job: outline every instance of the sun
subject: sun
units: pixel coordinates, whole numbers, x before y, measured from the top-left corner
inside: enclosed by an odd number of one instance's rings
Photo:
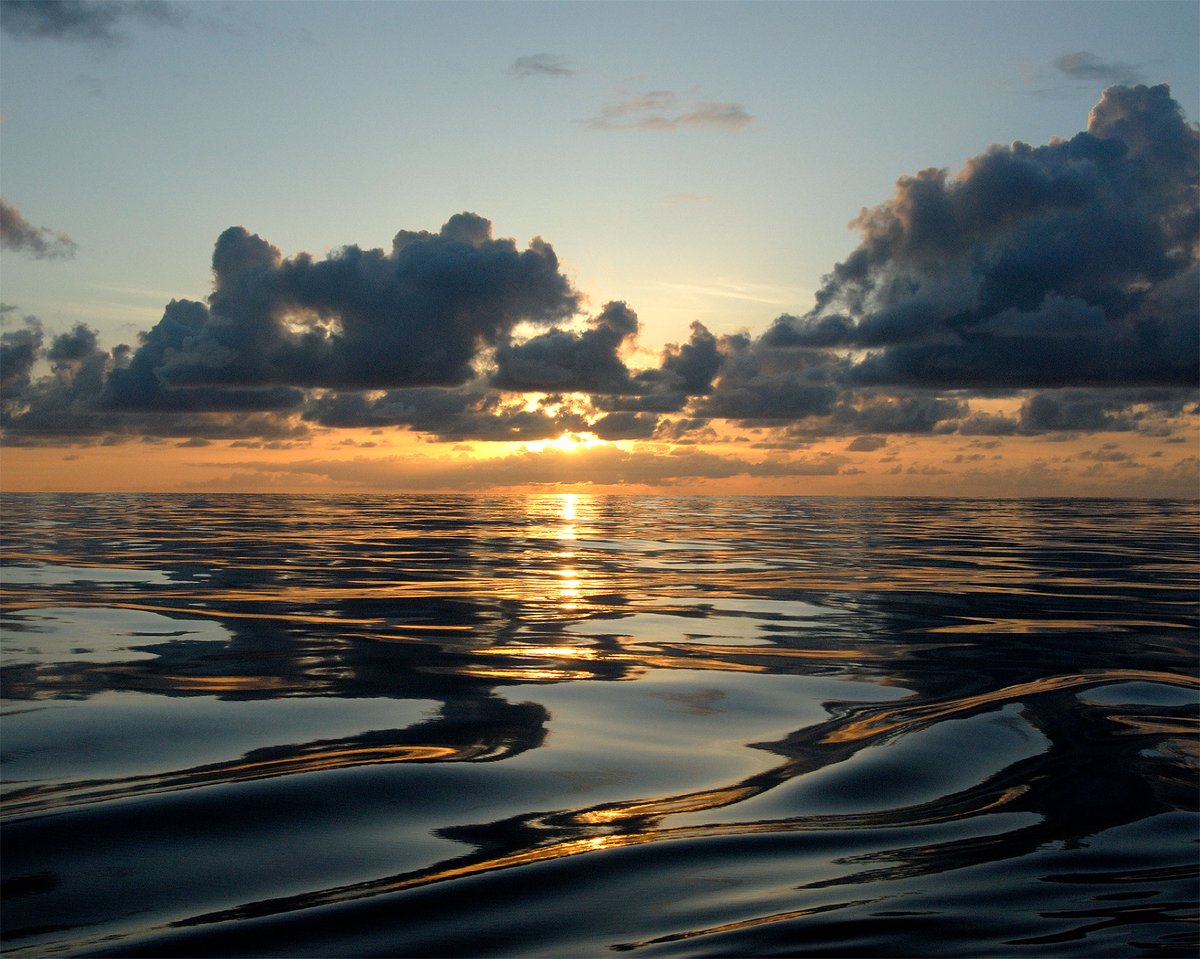
[[[556,450],[562,452],[575,452],[601,445],[605,443],[590,432],[572,432],[568,431],[553,439],[534,441],[525,444],[526,449],[533,452],[543,452],[549,450]]]

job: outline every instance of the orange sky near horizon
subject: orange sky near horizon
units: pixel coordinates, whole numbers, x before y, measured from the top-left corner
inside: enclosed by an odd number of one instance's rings
[[[649,441],[581,442],[568,436],[542,443],[448,443],[431,441],[406,430],[324,430],[305,440],[277,444],[132,440],[112,445],[7,447],[0,451],[0,491],[14,492],[232,492],[330,494],[428,492],[565,492],[709,495],[775,495],[1048,497],[1061,496],[1200,498],[1200,417],[1166,439],[1129,432],[1028,436],[896,435],[880,439],[876,450],[852,449],[851,437],[826,438],[799,449],[771,448],[770,430],[738,430],[711,443],[682,445]]]

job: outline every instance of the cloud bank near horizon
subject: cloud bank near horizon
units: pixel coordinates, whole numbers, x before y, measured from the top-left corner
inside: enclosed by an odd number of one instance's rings
[[[959,174],[932,168],[898,179],[894,197],[854,219],[862,241],[825,279],[808,314],[779,316],[762,335],[715,336],[699,322],[646,369],[629,365],[640,323],[629,304],[611,301],[588,319],[549,242],[494,238],[490,222],[474,213],[455,214],[438,232],[400,230],[388,251],[347,245],[322,258],[290,256],[239,225],[220,234],[213,252],[214,288],[207,301],[173,300],[137,345],[105,350],[86,326],[50,338],[35,319],[1,335],[3,440],[14,445],[109,441],[144,436],[192,439],[297,439],[323,428],[404,427],[444,440],[536,440],[585,430],[603,439],[656,439],[677,443],[710,435],[714,420],[774,428],[784,446],[832,436],[856,437],[861,450],[892,434],[1006,435],[1117,430],[1163,431],[1163,421],[1195,410],[1200,372],[1200,291],[1197,181],[1200,177],[1200,136],[1164,86],[1111,86],[1091,113],[1086,131],[1039,146],[994,146],[970,159]],[[1018,400],[1020,412],[1007,417],[979,410],[971,402],[999,397]]]

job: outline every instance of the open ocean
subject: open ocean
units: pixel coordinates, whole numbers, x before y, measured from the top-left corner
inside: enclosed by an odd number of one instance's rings
[[[1157,501],[465,496],[11,495],[3,496],[2,942],[8,956],[793,956],[912,957],[1196,956],[1198,884],[1198,504]]]

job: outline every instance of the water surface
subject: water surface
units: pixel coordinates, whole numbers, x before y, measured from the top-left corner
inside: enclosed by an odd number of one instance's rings
[[[3,497],[2,921],[4,949],[13,955],[532,956],[1193,956],[1197,947],[1197,508],[1186,502],[494,497],[16,496]]]

